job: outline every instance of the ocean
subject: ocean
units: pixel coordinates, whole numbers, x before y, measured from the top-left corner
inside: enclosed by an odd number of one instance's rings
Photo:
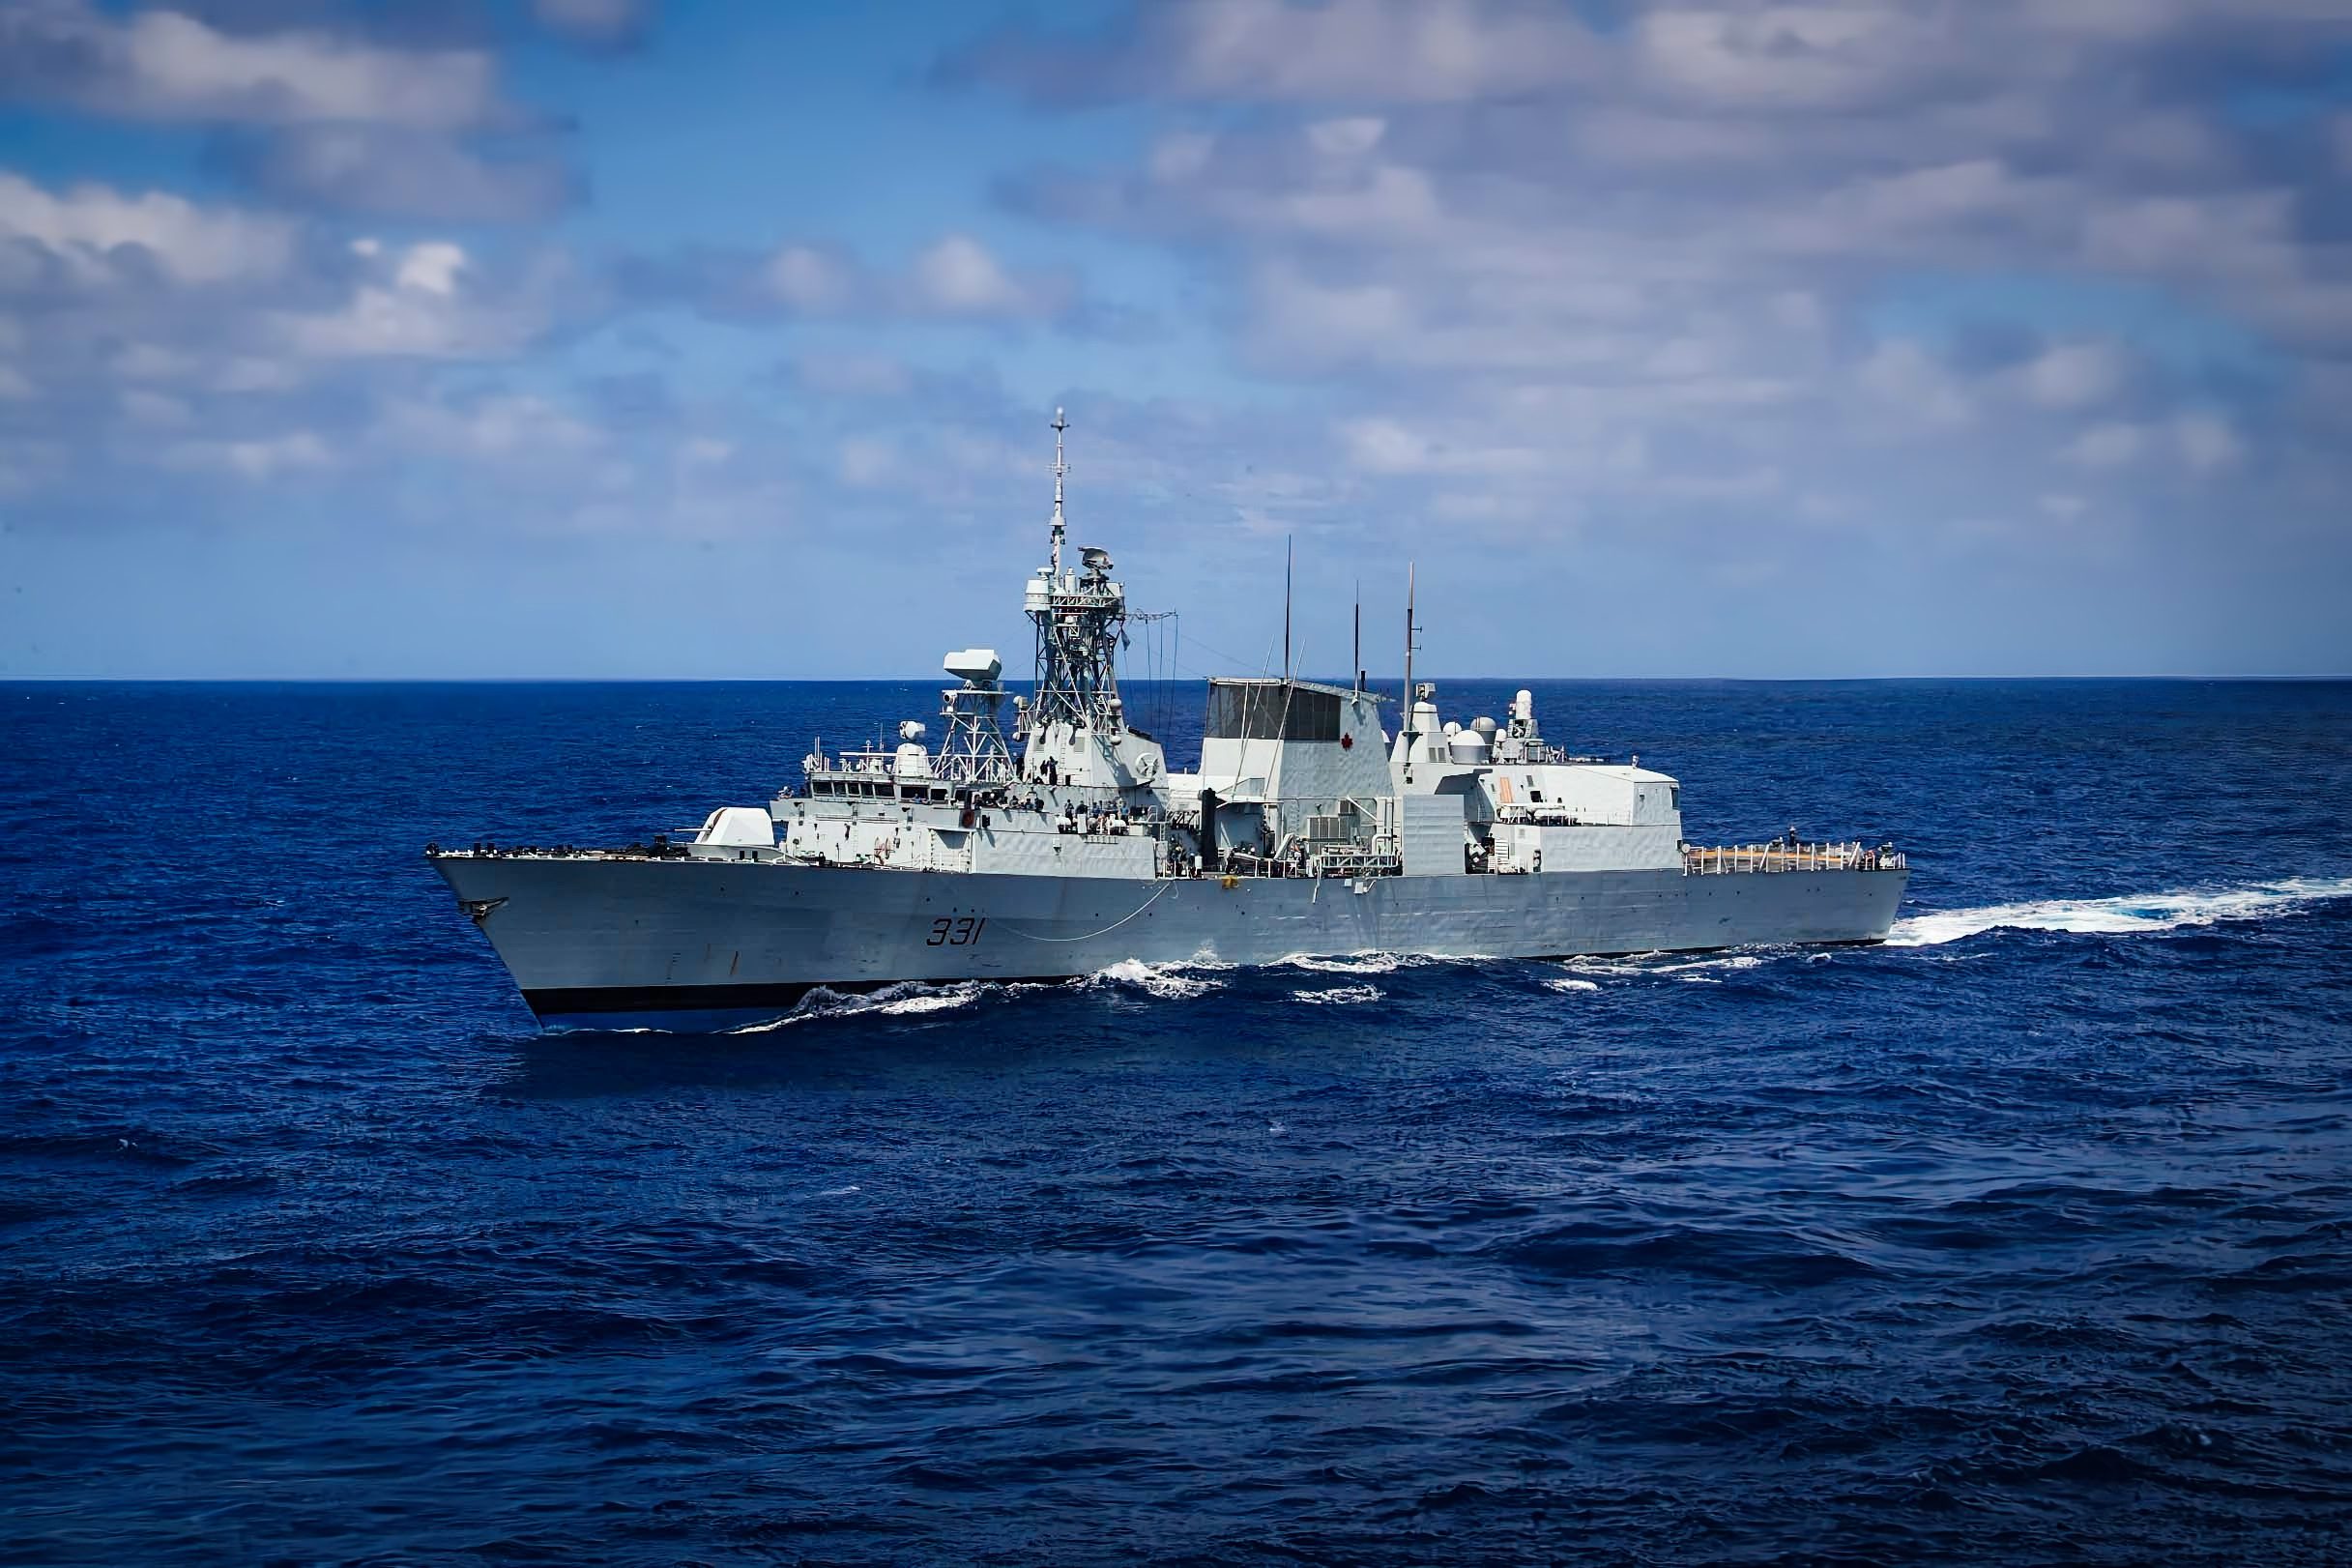
[[[1122,966],[1065,986],[915,989],[811,1003],[736,1034],[538,1035],[500,966],[420,855],[424,842],[628,842],[796,781],[800,755],[937,709],[936,684],[0,684],[0,1559],[30,1562],[1589,1563],[2345,1561],[2352,1484],[2352,686],[2310,682],[1547,682],[1534,688],[1548,737],[1677,774],[1691,839],[1891,838],[1912,857],[1910,897],[1888,945],[1539,964],[1327,954],[1259,969]],[[1199,689],[1129,690],[1179,760],[1194,754]],[[1506,682],[1440,682],[1448,716],[1501,712]]]

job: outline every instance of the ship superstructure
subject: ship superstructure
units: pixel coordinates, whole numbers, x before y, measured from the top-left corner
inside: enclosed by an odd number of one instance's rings
[[[1518,691],[1503,720],[1444,721],[1433,683],[1411,681],[1412,612],[1408,594],[1407,704],[1391,736],[1375,691],[1281,676],[1211,679],[1196,768],[1173,772],[1159,740],[1129,723],[1116,675],[1128,603],[1106,550],[1066,546],[1064,420],[1058,410],[1048,559],[1022,590],[1035,643],[1031,692],[1008,693],[996,651],[975,647],[947,654],[936,749],[922,721],[902,722],[896,743],[806,756],[800,782],[763,805],[721,806],[681,841],[600,851],[429,848],[427,852],[546,1023],[705,1027],[770,1015],[818,988],[848,992],[906,981],[1067,978],[1125,960],[1263,962],[1296,954],[1387,950],[1467,957],[1542,957],[1883,939],[1908,876],[1902,855],[1854,841],[1696,848],[1683,839],[1679,782],[1668,774],[1565,751],[1543,738],[1529,690]]]

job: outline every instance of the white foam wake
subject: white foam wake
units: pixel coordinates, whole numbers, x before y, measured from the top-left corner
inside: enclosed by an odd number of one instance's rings
[[[1689,979],[1720,971],[1737,971],[1759,967],[1765,960],[1753,954],[1732,954],[1673,963],[1661,963],[1650,966],[1649,973],[1679,974]]]
[[[812,990],[788,1013],[775,1018],[746,1024],[722,1031],[731,1034],[753,1034],[769,1032],[822,1018],[836,1019],[853,1016],[904,1016],[949,1010],[971,1005],[998,987],[988,982],[953,982],[940,986],[912,981],[893,984],[869,993],[843,995],[822,987]]]
[[[1293,953],[1277,960],[1277,965],[1319,973],[1362,975],[1387,974],[1405,968],[1445,963],[1451,960],[1423,955],[1370,950],[1350,954],[1319,954]]]
[[[1382,953],[1365,953],[1351,956],[1320,956],[1304,954],[1292,954],[1278,961],[1280,965],[1324,973],[1374,974],[1392,973],[1400,967],[1401,961],[1397,955]]]
[[[1927,914],[1895,921],[1885,942],[1892,946],[1940,945],[1998,928],[2098,934],[2141,934],[2273,915],[2332,899],[2352,897],[2352,878],[2299,878],[2231,889],[2181,891],[2083,900],[2043,900]]]
[[[1081,987],[1118,986],[1140,990],[1150,996],[1166,1000],[1185,999],[1199,996],[1221,987],[1224,982],[1190,973],[1179,973],[1179,969],[1199,969],[1206,966],[1155,965],[1129,958],[1112,965],[1079,982]]]

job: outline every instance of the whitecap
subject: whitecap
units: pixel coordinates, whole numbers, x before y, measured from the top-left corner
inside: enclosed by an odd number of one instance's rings
[[[1550,989],[1561,992],[1599,992],[1602,988],[1597,981],[1573,977],[1564,977],[1545,980],[1544,984]]]
[[[788,1014],[747,1024],[723,1031],[729,1034],[758,1034],[822,1018],[841,1018],[865,1015],[903,1016],[948,1010],[973,1004],[994,987],[984,982],[958,982],[943,986],[910,981],[894,983],[868,993],[845,995],[821,986],[809,991]]]
[[[2041,900],[1925,914],[1896,921],[1885,942],[1892,946],[1936,946],[1998,928],[2105,935],[2153,933],[2294,912],[2311,904],[2352,896],[2352,878],[2297,878],[2235,888],[2173,891],[2105,898]]]
[[[1179,966],[1151,965],[1133,958],[1111,965],[1079,982],[1082,988],[1116,986],[1133,988],[1166,1001],[1197,997],[1221,987],[1224,982],[1178,972]]]
[[[1382,993],[1370,983],[1339,986],[1327,989],[1293,993],[1292,1000],[1315,1004],[1345,1004],[1374,1002],[1380,1000]]]
[[[1719,957],[1713,957],[1679,963],[1655,965],[1650,973],[1683,974],[1687,975],[1721,970],[1745,970],[1760,966],[1765,960],[1756,955],[1741,954]]]
[[[1652,967],[1644,964],[1616,960],[1586,958],[1566,960],[1565,966],[1579,974],[1616,977],[1639,975],[1654,973]]]
[[[1320,973],[1357,974],[1379,974],[1393,973],[1409,960],[1396,954],[1381,952],[1365,952],[1349,955],[1324,955],[1292,954],[1278,961],[1280,965]]]
[[[970,991],[932,991],[902,998],[879,1004],[874,1010],[887,1015],[907,1015],[952,1009],[967,1005],[977,999],[976,989]]]

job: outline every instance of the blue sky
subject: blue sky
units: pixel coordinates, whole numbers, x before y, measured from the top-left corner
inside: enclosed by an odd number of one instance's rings
[[[1788,676],[2352,672],[2352,0],[1231,0],[726,5],[624,0],[184,0],[174,7],[0,0],[0,677],[842,677],[924,675],[949,646],[1027,647],[1017,592],[1042,550],[1055,405],[1070,409],[1074,532],[1115,551],[1137,607],[1180,609],[1192,672],[1259,664],[1279,635],[1283,544],[1296,540],[1303,665],[1341,673],[1357,585],[1385,672],[1408,561],[1418,563],[1429,668],[1462,674]]]

